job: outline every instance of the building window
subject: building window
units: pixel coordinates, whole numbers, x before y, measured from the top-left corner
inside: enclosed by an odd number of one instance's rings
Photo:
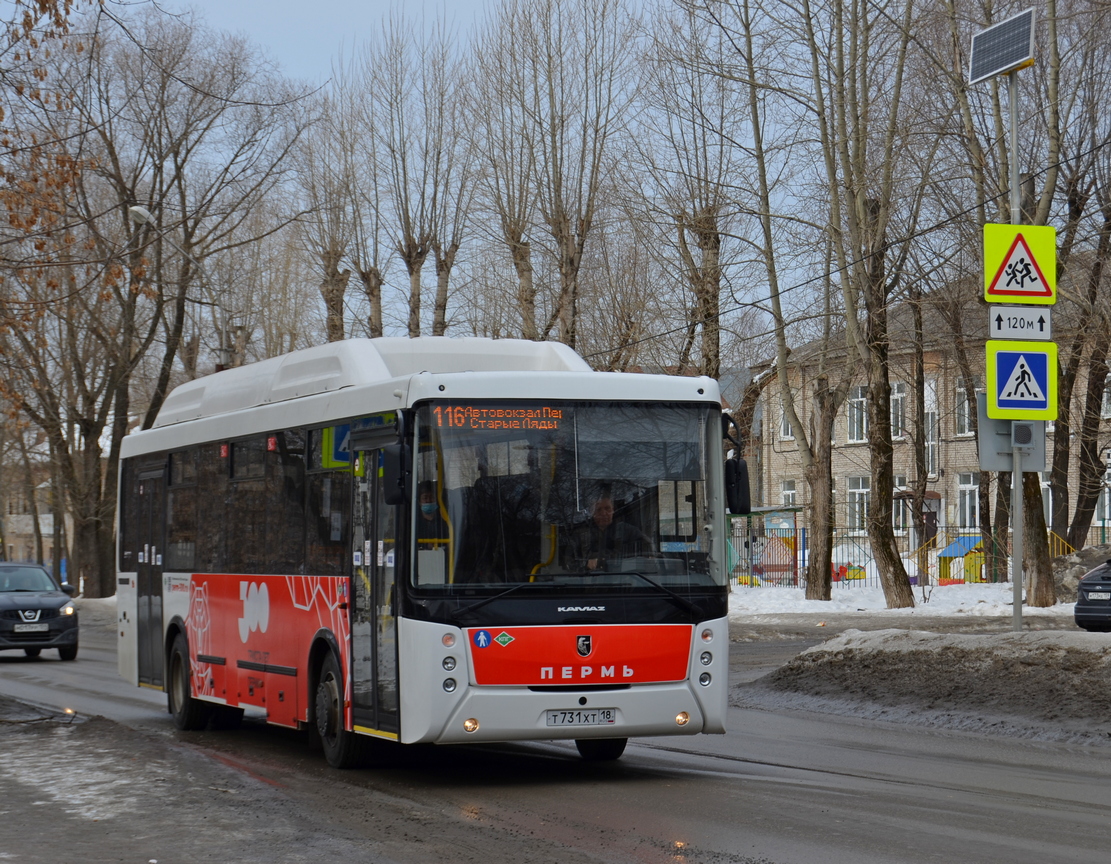
[[[955,434],[959,436],[974,434],[973,418],[976,410],[975,401],[969,402],[966,392],[964,377],[957,378],[954,396],[954,410]],[[974,393],[982,392],[978,376],[972,379],[972,386]]]
[[[785,408],[781,412],[781,417],[780,438],[783,440],[794,440],[794,434],[793,429],[789,415]]]
[[[1102,525],[1111,524],[1111,469],[1104,476],[1101,490],[1097,501],[1095,519],[1096,522]]]
[[[847,406],[848,418],[848,443],[864,443],[867,438],[867,389],[862,386],[852,388]]]
[[[891,411],[891,434],[893,438],[904,438],[907,430],[906,413],[906,384],[902,382],[893,382],[891,386],[891,397],[890,401]]]
[[[867,518],[870,489],[870,477],[847,477],[848,491],[848,526],[851,531],[864,531],[867,527]]]
[[[978,528],[980,523],[979,516],[979,495],[980,473],[960,473],[958,477],[959,527],[963,529]]]
[[[937,404],[937,388],[935,380],[926,380],[925,385],[925,411],[923,420],[924,426],[926,472],[928,476],[937,477],[939,468],[939,422]]]
[[[783,506],[797,506],[797,498],[796,481],[792,479],[781,481],[782,503]]]
[[[910,503],[906,498],[896,497],[893,502],[893,527],[896,532],[905,532],[908,528],[910,520]],[[898,493],[908,491],[906,475],[894,475],[893,480],[894,492],[898,497]]]

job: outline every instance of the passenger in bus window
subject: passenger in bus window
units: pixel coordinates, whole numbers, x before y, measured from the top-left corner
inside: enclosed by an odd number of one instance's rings
[[[420,483],[418,487],[419,517],[417,521],[417,537],[418,543],[425,547],[441,545],[447,543],[449,539],[448,527],[441,513],[435,484],[428,479]]]
[[[613,561],[623,558],[652,555],[652,543],[646,535],[634,526],[614,518],[615,511],[613,498],[607,493],[601,493],[593,503],[591,520],[576,531],[571,538],[571,566],[591,570],[605,570],[612,566]]]

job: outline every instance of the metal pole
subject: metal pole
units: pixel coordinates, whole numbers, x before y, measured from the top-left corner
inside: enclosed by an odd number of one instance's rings
[[[1012,495],[1012,569],[1013,591],[1013,631],[1022,631],[1023,565],[1023,512],[1022,451],[1018,448],[1013,448]]]
[[[1016,225],[1021,224],[1021,214],[1018,158],[1018,83],[1017,72],[1010,72],[1008,76],[1009,106],[1010,120],[1010,199],[1011,223]]]
[[[1023,479],[1021,450],[1013,447],[1012,494],[1012,560],[1013,598],[1013,630],[1022,631],[1023,562]],[[1009,111],[1010,117],[1010,198],[1011,224],[1018,225],[1022,222],[1019,180],[1018,129],[1018,85],[1017,70],[1008,74]]]

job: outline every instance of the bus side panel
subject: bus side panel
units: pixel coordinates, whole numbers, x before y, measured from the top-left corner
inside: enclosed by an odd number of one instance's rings
[[[307,661],[312,638],[323,629],[333,633],[341,650],[341,668],[345,668],[349,626],[344,577],[203,575],[192,576],[192,594],[187,629],[206,650],[191,648],[194,664],[194,693],[226,700],[228,705],[253,706],[266,710],[268,722],[293,727],[306,720],[309,702]],[[224,659],[224,665],[198,663],[197,654]]]
[[[698,683],[703,674],[710,674],[710,683],[692,688],[701,709],[704,720],[703,733],[722,734],[726,732],[725,723],[728,707],[729,633],[727,617],[702,623],[693,629],[690,657],[689,681]],[[702,662],[705,655],[709,657],[709,663]],[[710,636],[709,640],[702,638],[708,632]]]
[[[138,673],[137,593],[135,573],[120,574],[117,580],[117,593],[118,670],[122,678],[135,686],[139,684]]]
[[[449,625],[403,618],[398,618],[398,633],[401,743],[433,742],[441,737],[444,725],[460,703],[470,677],[464,630]],[[460,685],[452,692],[446,692],[442,684],[443,679],[453,677]],[[443,661],[450,656],[457,662],[451,674],[445,671]],[[443,640],[445,633],[454,636],[455,643],[452,648],[444,647]]]

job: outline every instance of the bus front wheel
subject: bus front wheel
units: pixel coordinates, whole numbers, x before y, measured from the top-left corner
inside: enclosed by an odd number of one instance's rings
[[[343,769],[356,767],[360,760],[360,744],[355,733],[345,730],[343,703],[344,683],[339,664],[333,653],[329,651],[321,665],[314,702],[315,728],[327,762],[334,768]]]
[[[169,709],[177,728],[184,731],[200,730],[205,728],[209,719],[210,705],[192,697],[190,689],[190,667],[188,647],[185,636],[179,632],[172,645],[169,660],[169,686],[167,690]]]
[[[623,753],[628,742],[628,738],[614,738],[610,739],[576,739],[575,744],[582,758],[588,761],[612,761],[618,759]]]

